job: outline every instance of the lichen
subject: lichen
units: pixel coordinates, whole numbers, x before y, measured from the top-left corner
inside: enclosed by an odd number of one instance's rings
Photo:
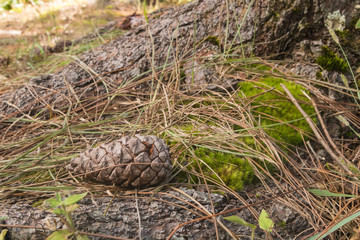
[[[268,76],[266,77],[262,77],[258,82],[243,82],[239,84],[240,90],[239,96],[243,97],[242,93],[249,98],[253,97],[255,98],[252,104],[252,113],[255,118],[269,135],[273,138],[282,142],[294,145],[300,145],[303,141],[302,136],[299,132],[311,132],[311,129],[302,115],[291,101],[287,99],[286,95],[280,85],[281,83],[285,85],[296,99],[302,102],[301,106],[308,115],[313,115],[316,113],[310,104],[303,104],[309,101],[303,96],[302,91],[306,91],[304,88],[297,84],[285,80],[281,78]],[[274,88],[272,91],[264,92],[272,88]]]
[[[337,71],[342,73],[346,73],[348,71],[348,67],[345,61],[341,58],[328,47],[326,46],[322,46],[322,50],[321,55],[316,61],[321,67],[329,71]]]
[[[328,15],[324,22],[326,27],[335,31],[335,30],[339,30],[341,31],[345,28],[345,24],[346,18],[345,20],[345,15],[342,15],[339,10],[337,10],[332,13],[328,14]]]

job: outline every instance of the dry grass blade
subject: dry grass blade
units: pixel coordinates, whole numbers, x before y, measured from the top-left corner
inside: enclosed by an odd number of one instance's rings
[[[354,172],[350,170],[352,169],[356,169],[356,168],[350,161],[346,159],[336,155],[320,134],[318,130],[311,119],[307,114],[301,107],[293,96],[287,88],[282,83],[282,87],[288,95],[291,100],[301,113],[302,113],[309,125],[312,129],[314,133],[318,140],[332,157],[342,168],[344,170],[350,175],[354,175]]]

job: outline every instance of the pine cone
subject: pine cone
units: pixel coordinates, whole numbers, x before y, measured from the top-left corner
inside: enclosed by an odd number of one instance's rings
[[[124,137],[110,143],[103,144],[96,148],[90,149],[82,153],[77,157],[73,158],[66,169],[76,175],[86,173],[85,178],[93,181],[110,184],[115,184],[124,187],[129,187],[142,188],[156,185],[169,177],[171,172],[171,164],[169,148],[162,139],[160,139],[153,135],[147,136],[136,135],[135,137]]]

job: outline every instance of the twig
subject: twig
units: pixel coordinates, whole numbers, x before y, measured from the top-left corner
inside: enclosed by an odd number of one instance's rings
[[[320,113],[318,109],[316,104],[313,99],[310,98],[310,100],[313,106],[318,118],[323,131],[328,141],[333,148],[341,158],[346,159],[346,158],[337,147],[333,140],[332,139],[328,131],[327,130],[326,126]],[[349,164],[348,161],[347,164]]]
[[[138,199],[138,189],[135,189],[135,200],[137,213],[138,217],[139,233],[139,239],[142,240],[141,229],[141,220],[139,208]]]

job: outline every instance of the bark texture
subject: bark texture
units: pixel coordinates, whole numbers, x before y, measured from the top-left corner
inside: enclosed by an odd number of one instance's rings
[[[142,239],[151,240],[165,240],[178,225],[206,215],[200,208],[212,211],[208,193],[186,188],[179,188],[182,193],[173,190],[160,193],[139,194],[138,207],[140,214]],[[80,207],[73,213],[74,221],[78,230],[87,232],[120,237],[127,239],[139,239],[139,228],[137,210],[134,194],[125,196],[120,194],[113,199],[109,197],[102,197],[86,198],[78,203]],[[52,232],[43,229],[46,221],[52,222],[54,217],[59,230],[64,226],[55,215],[21,202],[12,205],[5,205],[1,207],[1,214],[10,217],[4,220],[0,220],[0,224],[19,225],[35,225],[37,229],[10,228],[9,234],[10,240],[43,240]],[[286,225],[291,234],[281,229],[281,235],[273,234],[275,239],[293,239],[295,235],[309,227],[300,215],[284,205],[270,201],[265,204],[256,206],[256,210],[266,209],[271,215],[272,219],[277,219]],[[172,239],[216,239],[215,224],[207,219],[186,224],[177,230]],[[248,209],[243,209],[242,211],[230,213],[216,218],[235,234],[245,237],[250,236],[251,232],[249,228],[226,221],[222,217],[236,214],[248,222],[255,224],[257,223]],[[231,200],[220,194],[210,194],[216,213],[242,206],[239,201]],[[218,223],[219,233],[219,239],[227,240],[232,238]],[[261,239],[265,238],[264,232],[258,229],[255,236]],[[280,228],[276,226],[275,228],[278,232]],[[95,237],[92,239],[107,239]]]
[[[171,63],[176,59],[183,59],[192,54],[194,38],[198,43],[210,36],[218,38],[223,48],[243,46],[248,52],[252,51],[256,56],[269,56],[273,54],[276,58],[296,55],[304,42],[306,46],[312,46],[314,41],[320,44],[331,43],[324,25],[324,19],[328,14],[338,10],[346,16],[348,25],[358,13],[355,7],[360,1],[297,0],[293,1],[288,0],[278,1],[255,1],[247,13],[250,1],[198,0],[175,9],[169,10],[164,13],[158,18],[151,19],[148,28],[144,25],[138,27],[120,37],[114,41],[82,55],[58,73],[41,76],[32,79],[24,86],[12,92],[0,95],[0,116],[13,115],[38,111],[44,107],[50,108],[57,108],[67,102],[75,100],[74,89],[81,101],[103,93],[102,86],[94,86],[93,82],[100,79],[109,89],[116,88],[150,70],[152,62],[155,68],[164,65],[169,51],[170,53],[167,63]],[[319,49],[304,48],[298,58],[310,61]],[[353,62],[358,62],[359,55],[354,54]],[[209,48],[209,42],[204,41],[203,48]],[[149,32],[151,32],[153,43],[152,43]],[[250,44],[254,41],[255,45]]]

